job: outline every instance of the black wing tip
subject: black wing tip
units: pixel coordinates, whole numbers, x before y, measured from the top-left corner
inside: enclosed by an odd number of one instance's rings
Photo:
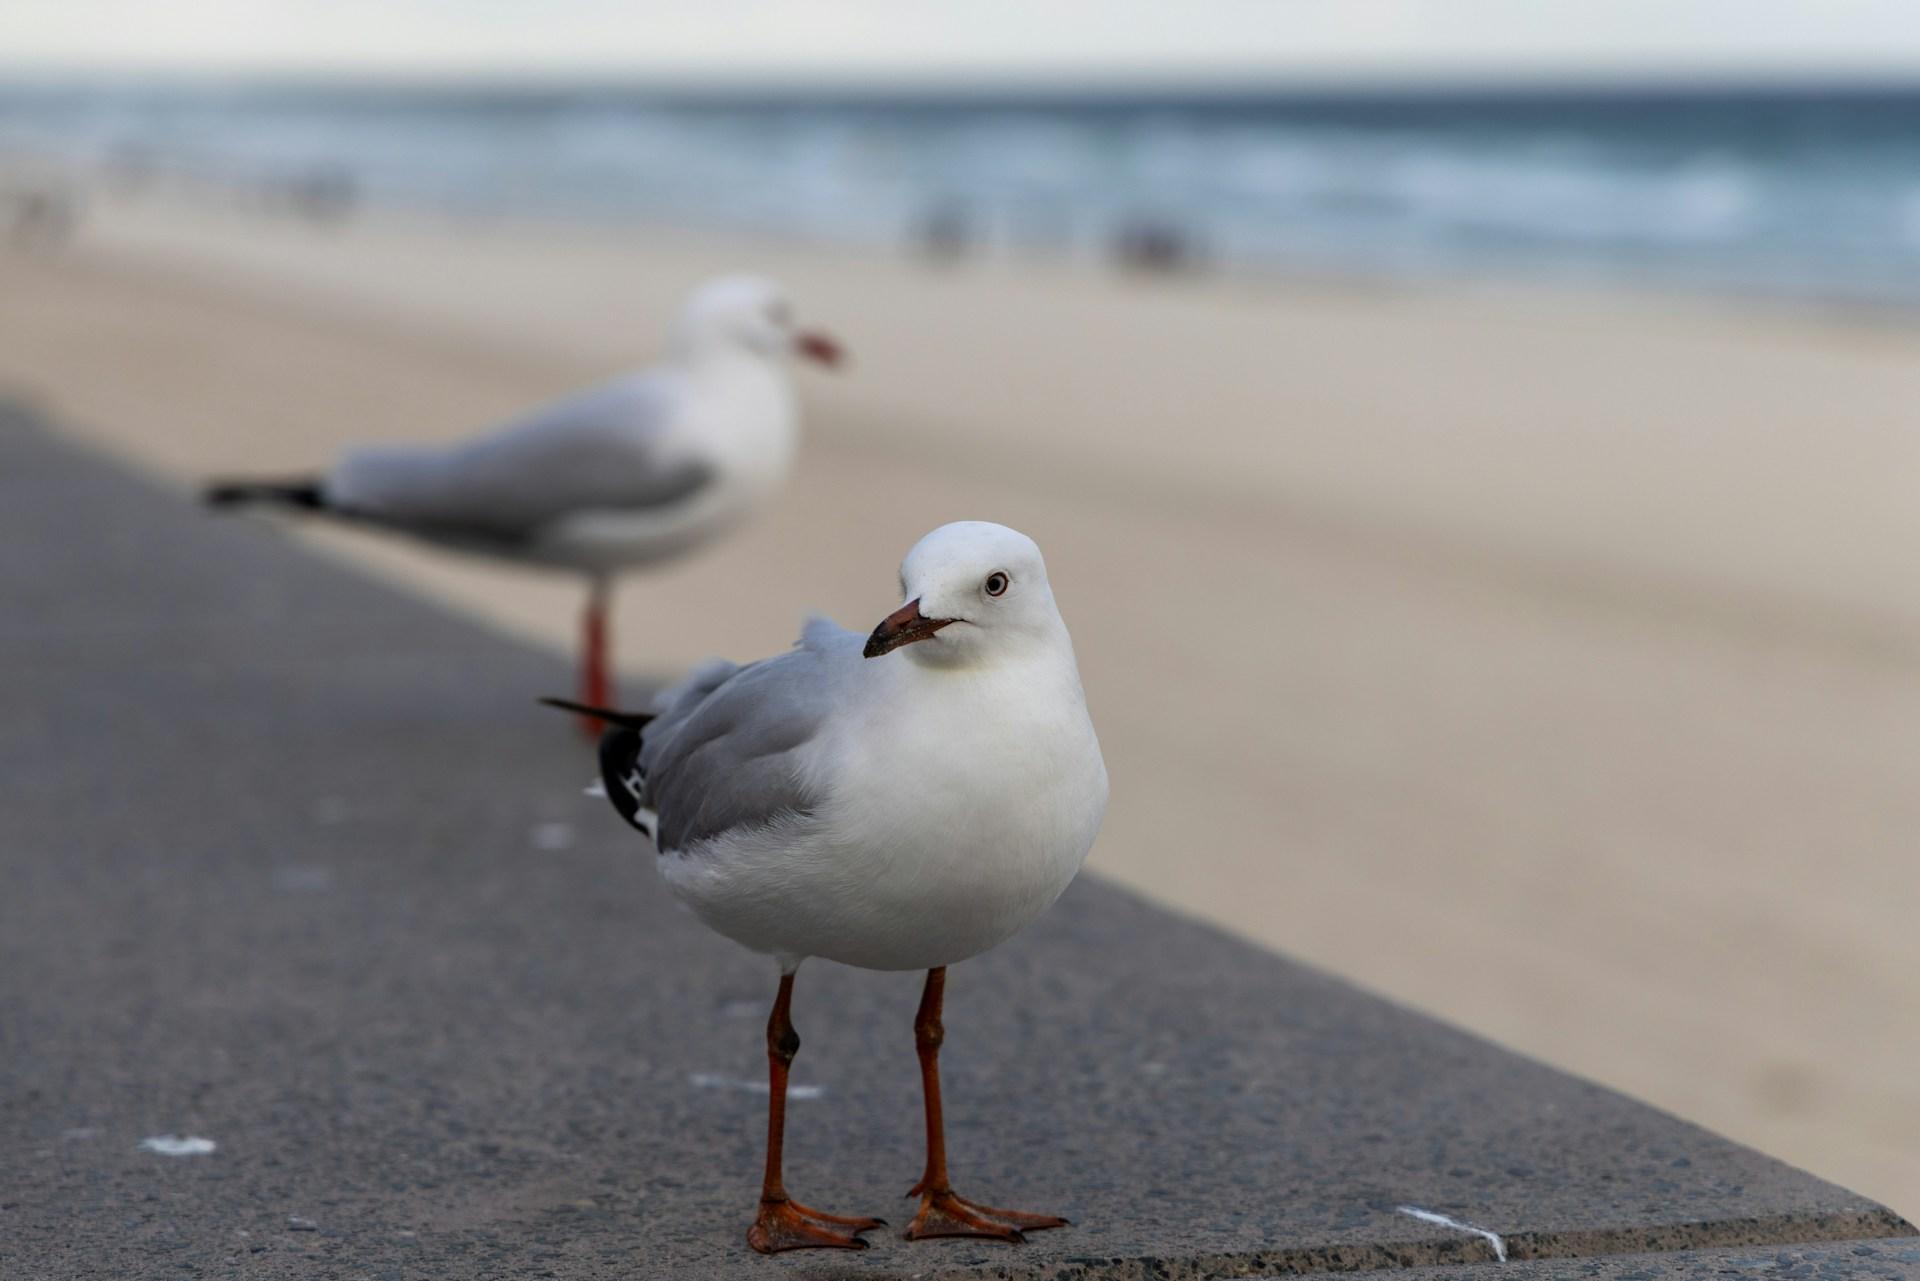
[[[327,506],[319,481],[310,477],[283,481],[219,479],[208,482],[202,490],[202,500],[209,508],[226,509],[262,502],[300,509],[318,511]]]
[[[555,697],[542,697],[537,700],[539,704],[575,714],[597,718],[609,725],[636,731],[642,729],[655,718],[653,714],[626,712],[581,703],[571,700]]]
[[[642,746],[642,732],[637,728],[617,727],[610,729],[603,735],[598,753],[603,787],[609,801],[625,822],[652,840],[655,835],[642,816],[645,781],[644,771],[639,762]]]
[[[597,752],[604,794],[625,822],[652,840],[653,831],[642,817],[645,776],[639,760],[642,749],[644,727],[654,716],[618,712],[565,699],[545,697],[538,700],[541,704],[574,714],[597,717],[608,724],[601,736]]]

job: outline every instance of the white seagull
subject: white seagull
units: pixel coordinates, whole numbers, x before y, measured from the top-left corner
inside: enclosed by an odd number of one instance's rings
[[[590,584],[582,631],[582,697],[594,705],[609,701],[607,607],[614,574],[682,553],[729,529],[768,498],[790,472],[797,440],[797,412],[786,359],[790,352],[833,366],[841,361],[841,348],[824,334],[800,330],[781,287],[757,276],[733,275],[706,282],[683,304],[661,363],[556,402],[484,435],[451,445],[374,445],[349,450],[323,476],[213,482],[204,496],[216,508],[262,502],[396,531],[442,547],[584,574]]]
[[[960,1198],[949,1186],[937,1061],[945,967],[994,947],[1033,921],[1074,879],[1103,819],[1109,784],[1068,636],[1035,542],[1004,525],[964,521],[933,530],[910,551],[900,569],[905,602],[865,637],[815,617],[791,651],[745,666],[714,660],[659,697],[651,716],[621,713],[550,699],[558,707],[600,715],[610,724],[599,757],[606,792],[622,815],[653,840],[666,883],[710,928],[777,961],[780,979],[767,1030],[771,1093],[767,1159],[758,1215],[747,1239],[761,1253],[808,1247],[859,1248],[881,1220],[825,1214],[790,1200],[782,1183],[781,1157],[788,1068],[800,1043],[788,1016],[795,970],[815,956],[867,969],[928,971],[915,1029],[925,1097],[927,1160],[908,1237],[973,1236],[1020,1242],[1025,1231],[1066,1225],[1059,1217],[997,1209]]]

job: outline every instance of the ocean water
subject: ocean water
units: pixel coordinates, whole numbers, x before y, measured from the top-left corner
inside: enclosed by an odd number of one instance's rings
[[[1915,304],[1920,301],[1920,90],[1298,94],[726,96],[653,94],[629,89],[507,90],[0,83],[0,150],[29,148],[87,166],[264,187],[317,179],[334,196],[462,211],[664,221],[901,246],[951,255],[1049,253],[1229,269],[1405,276],[1464,274],[1559,277]]]

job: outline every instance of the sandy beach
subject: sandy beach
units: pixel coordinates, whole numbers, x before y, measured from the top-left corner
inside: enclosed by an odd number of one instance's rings
[[[934,268],[884,254],[636,229],[449,222],[381,213],[332,228],[247,216],[217,202],[98,202],[65,250],[0,253],[0,395],[33,399],[84,438],[186,490],[210,472],[297,470],[356,440],[452,437],[646,357],[677,295],[709,271],[749,265],[784,279],[806,315],[844,338],[855,358],[842,377],[803,376],[808,438],[794,485],[765,517],[708,555],[625,584],[617,621],[620,661],[632,682],[666,678],[718,648],[743,659],[786,645],[808,607],[861,627],[891,607],[896,560],[925,528],[964,516],[1016,524],[1041,541],[1076,641],[1113,779],[1113,803],[1091,866],[1149,896],[1743,1140],[1914,1215],[1920,1214],[1920,902],[1912,856],[1920,821],[1920,326],[1806,310],[1500,287],[1404,288],[1206,277],[1141,281],[1051,262]],[[560,648],[573,637],[576,584],[312,528],[297,536],[497,626]],[[529,732],[571,740],[529,711]]]

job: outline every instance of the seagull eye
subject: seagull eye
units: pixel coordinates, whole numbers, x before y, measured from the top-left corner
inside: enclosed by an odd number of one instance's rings
[[[986,578],[984,585],[984,589],[987,595],[994,597],[1002,596],[1007,590],[1010,584],[1009,576],[1001,571],[995,571]]]

